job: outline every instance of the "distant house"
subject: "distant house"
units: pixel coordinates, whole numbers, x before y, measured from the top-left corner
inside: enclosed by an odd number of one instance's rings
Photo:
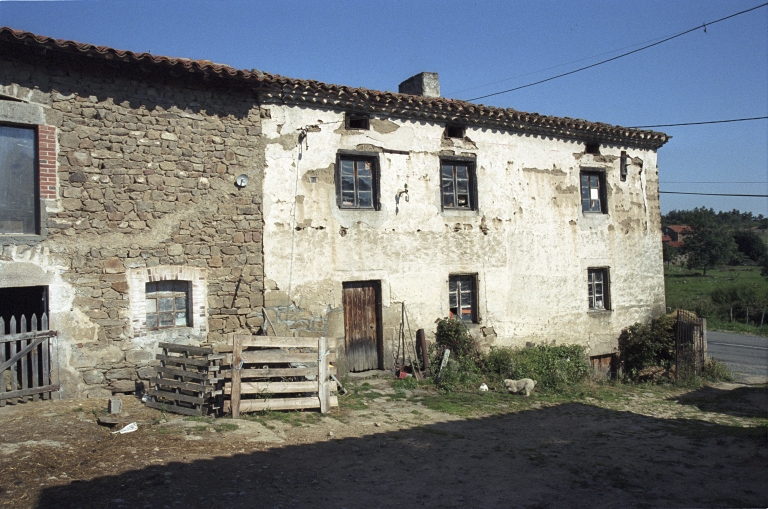
[[[662,229],[663,236],[662,237],[662,242],[667,243],[674,247],[678,248],[684,245],[684,238],[688,235],[692,233],[692,229],[686,225],[672,225],[670,226],[664,226]]]

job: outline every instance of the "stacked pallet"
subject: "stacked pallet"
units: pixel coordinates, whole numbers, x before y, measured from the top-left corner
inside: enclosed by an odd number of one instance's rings
[[[319,409],[324,414],[332,407],[338,405],[337,397],[331,394],[337,390],[336,382],[330,379],[336,372],[336,357],[335,348],[330,347],[326,337],[316,338],[282,337],[235,335],[231,345],[222,345],[217,348],[218,352],[228,354],[223,363],[230,365],[230,369],[222,371],[224,395],[223,410],[232,413],[233,417],[238,417],[240,412],[271,410]]]
[[[220,400],[218,406],[216,400],[221,398],[220,362],[226,356],[214,353],[212,348],[168,343],[158,343],[163,352],[155,357],[161,364],[155,368],[155,376],[150,379],[151,388],[146,392],[150,399],[145,402],[146,406],[175,413],[194,416],[205,415],[217,408],[221,408]]]

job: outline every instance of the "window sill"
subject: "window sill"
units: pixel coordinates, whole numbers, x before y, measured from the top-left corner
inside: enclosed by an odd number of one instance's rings
[[[0,244],[35,244],[41,242],[45,240],[45,236],[37,234],[0,234]]]
[[[441,209],[441,215],[448,217],[458,217],[479,216],[479,210],[459,209]]]
[[[598,315],[611,314],[613,310],[611,309],[589,309],[587,314],[594,315]]]

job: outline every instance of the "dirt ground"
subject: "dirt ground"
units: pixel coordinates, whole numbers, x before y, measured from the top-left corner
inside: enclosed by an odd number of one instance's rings
[[[465,394],[448,398],[424,389],[394,390],[389,379],[357,381],[350,395],[341,398],[341,408],[323,416],[314,412],[271,413],[240,419],[190,419],[145,408],[138,399],[124,396],[124,419],[138,422],[137,432],[121,435],[95,422],[106,410],[106,400],[39,401],[0,408],[0,506],[50,508],[227,508],[490,507],[560,508],[585,507],[768,507],[767,388],[725,384],[693,390],[647,386],[599,387],[576,396],[552,397],[536,392],[529,397],[490,393]]]

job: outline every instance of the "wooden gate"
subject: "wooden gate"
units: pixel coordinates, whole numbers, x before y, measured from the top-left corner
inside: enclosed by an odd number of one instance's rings
[[[4,319],[0,317],[0,406],[5,406],[7,402],[13,404],[27,401],[30,396],[33,401],[49,398],[51,392],[59,389],[59,384],[52,384],[50,377],[51,372],[50,359],[50,338],[57,336],[57,332],[48,330],[48,318],[44,312],[39,321],[36,315],[31,316],[29,329],[26,317],[22,315],[18,321],[14,317],[10,317],[9,328],[10,334],[5,335],[6,327]]]
[[[699,375],[704,365],[705,349],[704,337],[706,325],[706,320],[698,317],[695,313],[683,310],[678,310],[677,320],[675,332],[676,354],[676,379],[684,381]]]
[[[381,338],[381,330],[379,317],[380,307],[380,283],[376,281],[363,281],[343,283],[343,299],[345,334],[345,350],[346,366],[349,371],[363,371],[382,368],[383,350]]]

